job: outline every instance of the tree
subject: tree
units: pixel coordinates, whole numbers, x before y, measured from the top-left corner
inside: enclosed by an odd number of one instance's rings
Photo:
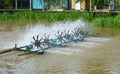
[[[120,0],[115,0],[118,2],[120,2]]]
[[[12,2],[11,4],[10,0],[4,0],[3,3],[4,1],[4,6],[7,7],[7,8],[12,7]]]

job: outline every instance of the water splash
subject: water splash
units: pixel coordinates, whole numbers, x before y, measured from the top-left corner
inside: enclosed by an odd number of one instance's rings
[[[73,31],[75,27],[76,28],[77,27],[78,28],[87,29],[87,31],[89,27],[87,27],[87,25],[81,20],[78,20],[74,21],[70,21],[56,22],[49,25],[51,26],[45,26],[45,25],[40,23],[36,24],[28,24],[27,27],[26,27],[23,29],[18,29],[18,31],[16,31],[16,30],[9,34],[13,34],[11,35],[5,34],[11,37],[7,37],[10,39],[7,40],[7,44],[5,43],[4,44],[5,48],[9,48],[14,47],[14,44],[17,43],[18,47],[21,46],[27,45],[31,44],[31,41],[33,41],[33,38],[31,37],[35,36],[35,38],[38,34],[40,37],[44,37],[44,34],[49,35],[50,33],[50,38],[55,38],[55,35],[53,34],[56,34],[58,30],[61,32],[65,30],[68,30]],[[89,38],[85,39],[85,42],[75,43],[69,44],[71,45],[68,45],[73,47],[63,48],[58,48],[56,49],[52,48],[52,50],[47,50],[47,52],[57,53],[69,55],[80,52],[83,52],[83,49],[90,48],[101,44],[100,40],[101,41],[104,41],[108,39],[101,38],[103,39],[99,38],[92,37],[94,38]],[[17,33],[18,33],[20,34],[15,34]],[[2,41],[6,42],[4,40]],[[100,44],[98,43],[99,41],[100,43]],[[7,38],[2,38],[5,39]],[[15,35],[16,35],[15,37],[14,35]],[[13,35],[14,37],[13,39]]]
[[[32,37],[35,36],[40,35],[40,37],[44,37],[45,34],[48,35],[50,34],[50,38],[55,38],[55,37],[54,33],[55,35],[58,30],[61,31],[59,32],[66,30],[72,30],[70,31],[75,30],[73,29],[77,27],[81,28],[85,28],[85,24],[80,20],[75,20],[77,21],[70,21],[60,22],[56,22],[52,24],[50,25],[52,26],[47,27],[49,26],[45,26],[45,25],[40,23],[35,25],[28,25],[28,26],[24,32],[22,36],[17,42],[17,44],[21,46],[25,45],[30,44],[31,41],[33,41]]]

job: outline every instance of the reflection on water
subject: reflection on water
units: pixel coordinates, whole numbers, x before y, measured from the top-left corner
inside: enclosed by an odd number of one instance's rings
[[[120,31],[119,29],[101,28],[93,27],[89,29],[94,33],[98,33],[103,36],[101,37],[87,37],[84,42],[72,43],[67,47],[65,48],[52,48],[48,50],[46,50],[44,55],[32,54],[30,54],[22,56],[16,56],[18,55],[26,52],[15,51],[8,53],[0,55],[0,74],[120,74],[120,57],[119,59],[120,53],[120,45],[119,47],[120,41]],[[25,23],[19,26],[17,23],[9,23],[10,22],[6,23],[1,23],[0,26],[0,40],[1,40],[0,44],[0,48],[5,48],[2,46],[8,45],[8,44],[13,46],[13,42],[17,41],[21,36],[22,35],[26,34],[26,29],[29,24],[26,26],[24,26]],[[50,31],[55,31],[50,29],[52,29],[46,28]],[[38,28],[36,29],[41,29],[37,25]],[[59,26],[53,26],[55,28]],[[45,29],[46,29],[45,27],[41,27]],[[30,31],[31,33],[31,30],[29,30],[27,32]],[[66,25],[62,23],[64,26]],[[31,35],[28,34],[30,37]],[[68,23],[73,23],[71,22],[70,22]],[[32,28],[37,28],[35,27],[34,27]],[[44,32],[49,32],[47,31],[46,31]],[[10,25],[5,25],[8,24]],[[60,25],[59,28],[61,27]]]
[[[97,35],[97,33],[101,35],[102,36],[113,36],[120,35],[120,28],[110,28],[98,27],[91,27],[90,30],[92,33],[96,33]]]

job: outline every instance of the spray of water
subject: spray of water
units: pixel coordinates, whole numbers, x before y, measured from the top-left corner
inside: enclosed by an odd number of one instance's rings
[[[87,29],[90,28],[86,26],[88,25],[84,25],[86,24],[81,20],[77,20],[73,21],[68,21],[56,22],[52,24],[49,25],[51,26],[45,26],[45,25],[40,23],[32,25],[31,24],[27,25],[28,26],[23,29],[21,30],[23,31],[18,31],[13,34],[14,32],[10,33],[13,35],[15,35],[16,34],[17,35],[8,37],[11,39],[8,41],[7,40],[7,45],[5,42],[4,46],[6,46],[3,48],[9,48],[13,47],[16,42],[19,48],[20,45],[21,46],[28,45],[32,43],[30,42],[34,40],[33,39],[32,37],[34,36],[36,37],[38,34],[40,39],[40,37],[44,37],[45,33],[46,35],[50,35],[51,40],[52,39],[56,38],[55,35],[57,32],[58,31],[63,32],[64,30],[68,30],[73,31],[75,27],[76,28],[80,28],[89,30]],[[75,44],[70,44],[71,47],[63,48],[65,49],[61,48],[52,48],[52,50],[50,49],[46,51],[48,52],[57,53],[70,55],[74,53],[77,53],[82,51],[83,53],[83,50],[81,49],[90,48],[95,46],[99,43],[96,43],[100,41],[104,41],[107,39],[95,38],[93,36],[92,40],[91,38],[85,38],[85,42],[73,43]],[[19,32],[21,33],[17,34],[16,33],[17,33]],[[11,38],[9,37],[12,37],[13,38]],[[17,39],[14,39],[15,38]]]
[[[56,22],[52,24],[50,25],[52,26],[47,27],[43,24],[39,24],[41,23],[34,25],[29,25],[26,29],[24,33],[21,37],[17,42],[17,44],[21,46],[30,44],[31,41],[33,41],[32,37],[35,36],[35,38],[38,34],[40,37],[44,37],[45,33],[46,35],[50,35],[50,38],[55,38],[55,35],[53,35],[57,33],[57,31],[63,32],[61,31],[67,30],[71,30],[69,31],[75,30],[73,29],[77,27],[80,28],[85,28],[85,27],[84,23],[80,20],[75,20],[77,21],[70,21],[60,22]]]

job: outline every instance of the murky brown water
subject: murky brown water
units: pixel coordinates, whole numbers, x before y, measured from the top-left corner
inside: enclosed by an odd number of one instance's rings
[[[98,33],[103,37],[87,37],[84,42],[73,43],[68,46],[69,47],[61,48],[52,48],[48,50],[45,51],[45,54],[41,55],[35,54],[30,54],[22,56],[16,56],[23,53],[25,53],[26,52],[15,51],[8,53],[0,55],[0,74],[120,74],[120,29],[103,28],[95,27],[93,29],[93,26],[90,30],[94,33]],[[1,40],[0,44],[0,48],[3,49],[5,44],[9,44],[14,46],[13,43],[14,42],[17,40],[24,31],[26,27],[22,25],[18,26],[16,22],[15,26],[13,23],[6,22],[8,23],[1,23],[0,26],[0,40]]]

